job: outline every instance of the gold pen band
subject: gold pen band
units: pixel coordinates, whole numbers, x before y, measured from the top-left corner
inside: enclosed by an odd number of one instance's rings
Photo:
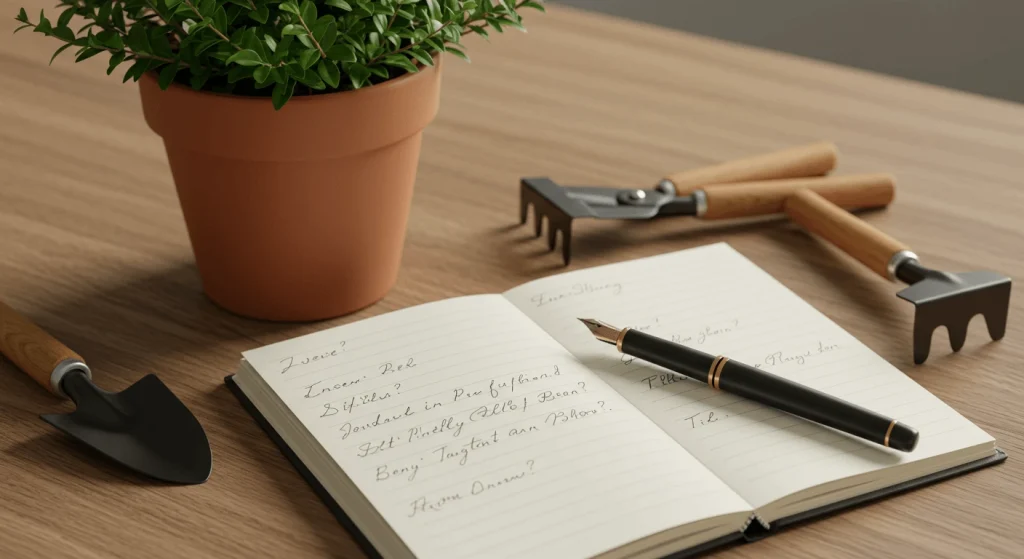
[[[616,340],[616,346],[617,350],[621,353],[624,351],[622,346],[624,338],[626,334],[630,329],[628,328],[623,328],[619,333]]]
[[[890,436],[897,422],[894,418],[890,423],[884,436],[883,446],[889,447]]]
[[[730,359],[726,357],[720,357],[720,360],[718,364],[714,379],[714,383],[713,387],[716,389],[720,389],[720,381],[721,375],[725,365]]]
[[[725,364],[729,359],[729,358],[719,355],[713,360],[708,372],[708,385],[715,389],[719,389],[719,382],[722,370]]]

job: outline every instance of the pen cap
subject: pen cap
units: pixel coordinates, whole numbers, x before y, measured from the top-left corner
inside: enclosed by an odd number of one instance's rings
[[[889,435],[888,440],[888,446],[894,449],[909,452],[913,451],[917,445],[919,437],[918,431],[913,428],[896,421]]]

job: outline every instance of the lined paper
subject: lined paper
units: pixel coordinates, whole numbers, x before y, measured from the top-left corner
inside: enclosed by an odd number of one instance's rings
[[[246,352],[243,356],[418,557],[589,557],[661,531],[705,518],[751,509],[747,503],[501,295],[458,298],[420,306]]]
[[[975,445],[991,444],[993,439],[724,243],[660,256],[563,274],[525,284],[506,293],[506,297],[756,508],[798,491],[889,466],[916,461]],[[890,450],[729,394],[617,353],[613,347],[596,342],[576,317],[597,318],[619,327],[633,327],[716,355],[720,353],[892,417],[921,431],[918,449],[910,454]]]

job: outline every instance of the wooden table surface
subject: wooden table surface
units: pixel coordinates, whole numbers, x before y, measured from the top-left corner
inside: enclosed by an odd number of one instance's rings
[[[84,355],[102,386],[118,391],[154,371],[192,408],[210,436],[215,466],[209,483],[191,487],[155,486],[109,465],[38,419],[40,413],[70,410],[3,360],[0,366],[0,557],[362,557],[353,541],[222,384],[245,349],[422,302],[504,289],[563,269],[558,256],[516,223],[520,175],[548,175],[567,184],[649,185],[668,172],[820,139],[831,139],[841,146],[840,173],[890,171],[899,178],[897,201],[888,211],[867,215],[868,220],[913,246],[928,264],[953,270],[991,269],[1024,279],[1024,191],[1024,107],[1002,102],[575,11],[552,7],[547,15],[528,14],[529,31],[471,43],[472,64],[447,64],[440,115],[426,133],[399,285],[382,302],[353,316],[316,324],[277,324],[242,319],[221,310],[203,296],[161,142],[143,123],[136,87],[104,75],[105,60],[73,65],[70,57],[45,66],[56,42],[0,28],[0,296]],[[708,225],[684,218],[645,223],[577,223],[572,269],[726,241],[999,440],[1011,458],[1002,465],[720,552],[720,557],[1018,557],[1024,547],[1024,430],[1023,425],[1024,297],[1015,297],[1006,339],[990,344],[981,318],[975,319],[964,351],[951,355],[941,329],[928,364],[914,367],[911,358],[912,307],[894,297],[895,290],[848,258],[781,221]],[[2,0],[0,13],[12,16],[24,1],[37,13],[43,0]]]

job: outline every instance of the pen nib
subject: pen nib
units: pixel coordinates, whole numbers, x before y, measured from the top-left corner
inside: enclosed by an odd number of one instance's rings
[[[603,342],[615,345],[621,330],[595,319],[587,319],[579,318],[580,321],[587,326],[595,338]]]

